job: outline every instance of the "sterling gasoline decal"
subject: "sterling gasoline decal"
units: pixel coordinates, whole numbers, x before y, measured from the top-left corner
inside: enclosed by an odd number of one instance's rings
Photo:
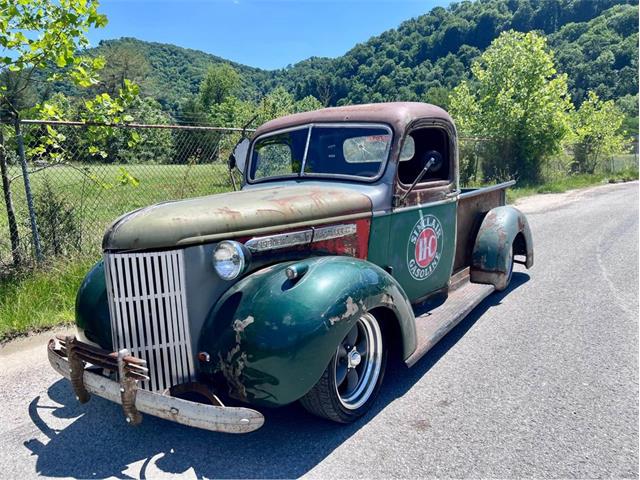
[[[443,244],[442,238],[443,234],[442,226],[437,218],[432,215],[426,215],[420,219],[412,229],[407,249],[407,255],[408,269],[411,276],[417,280],[423,280],[429,277],[435,270],[440,260],[442,254]]]

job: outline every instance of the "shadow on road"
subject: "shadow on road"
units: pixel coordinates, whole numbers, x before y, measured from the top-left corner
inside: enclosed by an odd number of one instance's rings
[[[371,412],[353,425],[337,425],[311,416],[296,404],[278,409],[265,411],[266,421],[263,428],[250,434],[237,435],[208,432],[182,426],[146,415],[141,426],[133,428],[126,424],[119,406],[95,396],[84,406],[76,401],[68,381],[61,380],[53,384],[48,391],[49,398],[63,406],[55,407],[39,405],[40,397],[33,398],[29,406],[29,414],[34,424],[50,439],[46,445],[35,439],[25,442],[25,446],[37,457],[36,469],[39,474],[56,477],[102,478],[111,476],[125,477],[129,474],[141,478],[154,475],[154,472],[181,474],[192,468],[196,476],[224,478],[257,477],[286,478],[298,477],[310,470],[367,423],[395,399],[402,396],[441,359],[487,310],[500,304],[503,298],[529,280],[527,273],[515,272],[508,291],[493,294],[486,299],[419,362],[411,369],[406,368],[402,362],[396,362],[388,367],[384,385],[379,398]],[[42,417],[43,410],[50,410],[53,417],[76,420],[67,427],[59,431],[51,428]],[[415,424],[398,425],[399,428],[428,429],[429,418]]]

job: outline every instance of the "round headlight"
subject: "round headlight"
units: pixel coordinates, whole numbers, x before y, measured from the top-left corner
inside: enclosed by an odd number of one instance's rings
[[[223,241],[218,244],[214,251],[213,258],[213,266],[220,278],[224,280],[233,280],[245,269],[245,257],[242,245],[237,242],[231,241]]]

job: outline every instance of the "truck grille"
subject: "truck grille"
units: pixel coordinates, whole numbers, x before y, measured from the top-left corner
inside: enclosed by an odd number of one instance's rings
[[[154,391],[162,391],[172,386],[195,379],[185,291],[184,263],[183,250],[146,253],[105,253],[105,272],[110,312],[113,344],[117,352],[126,347],[134,356],[147,360],[150,380],[141,383],[141,388]]]

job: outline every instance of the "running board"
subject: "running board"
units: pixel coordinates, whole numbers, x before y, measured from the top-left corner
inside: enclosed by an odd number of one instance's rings
[[[490,285],[472,283],[467,279],[458,283],[455,290],[450,292],[447,299],[443,304],[416,318],[417,347],[413,354],[405,361],[410,368],[478,305],[489,295],[494,291],[494,287]]]

